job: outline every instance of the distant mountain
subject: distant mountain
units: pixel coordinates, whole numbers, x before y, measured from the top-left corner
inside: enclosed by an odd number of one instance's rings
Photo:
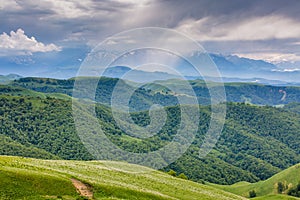
[[[300,82],[288,82],[277,80],[272,80],[261,78],[239,78],[231,77],[222,77],[221,80],[225,83],[234,83],[232,82],[241,83],[255,83],[267,85],[278,86],[300,86]],[[214,77],[205,77],[205,80],[208,81],[219,82],[220,80],[220,78]],[[189,80],[203,80],[198,77],[190,76],[186,76],[185,78]]]
[[[194,76],[188,76],[182,77],[171,74],[164,72],[150,72],[141,70],[131,69],[130,67],[122,66],[116,66],[107,68],[103,74],[103,76],[114,78],[121,78],[123,79],[141,83],[148,83],[153,82],[158,80],[179,79],[195,80],[199,79],[200,80],[204,80],[204,77]],[[289,82],[278,80],[273,80],[262,78],[246,78],[226,77],[222,77],[222,81],[226,83],[231,82],[252,83],[256,83],[268,85],[279,86],[300,86],[300,82]],[[249,69],[251,68],[255,71],[257,71],[260,65],[265,67],[265,69],[271,68],[273,69],[275,65],[261,61],[255,61],[251,63],[252,59],[241,59],[247,64]],[[217,57],[215,56],[213,57],[220,66],[222,66],[221,69],[227,66],[226,70],[238,71],[231,67],[236,65],[235,64],[226,60],[225,57]],[[205,77],[205,80],[210,81],[218,82],[220,79],[216,77]],[[233,59],[238,60],[238,57],[230,57]]]
[[[227,77],[229,78],[238,77],[242,79],[252,79],[254,78],[258,80],[262,79],[271,80],[279,80],[287,83],[287,85],[299,85],[300,70],[296,68],[296,64],[287,62],[283,63],[279,63],[278,65],[267,62],[263,60],[257,60],[246,58],[231,55],[227,56],[220,55],[214,54],[210,54],[211,57],[216,64],[220,72],[222,77]],[[298,64],[300,67],[299,63]]]
[[[183,77],[178,76],[164,72],[151,72],[140,70],[131,69],[130,67],[122,66],[116,66],[107,68],[104,72],[103,76],[114,78],[121,78],[123,79],[141,83],[148,83],[153,82],[159,80],[178,79],[182,79]],[[300,86],[300,82],[289,82],[278,80],[273,80],[262,78],[255,77],[253,78],[246,78],[226,77],[222,77],[222,81],[225,83],[231,82],[252,83],[257,83],[266,85],[281,86]],[[261,61],[257,61],[252,64],[247,64],[253,66],[253,69],[258,68],[259,63],[263,65],[267,68],[267,66],[271,67],[275,65]],[[195,76],[185,76],[184,78],[188,80],[196,80],[198,79],[203,80],[203,77]],[[216,77],[205,77],[205,80],[210,81],[218,82],[220,79]],[[245,59],[245,63],[247,61],[251,62],[251,59]],[[229,67],[234,65],[232,62]],[[225,62],[228,64],[229,62]]]
[[[64,48],[60,51],[55,51],[46,53],[35,53],[31,55],[16,56],[10,57],[0,57],[0,74],[6,74],[10,73],[19,74],[26,77],[30,76],[41,77],[64,78],[75,77],[81,63],[86,56],[90,50],[90,46],[82,45],[76,46],[77,44],[74,44],[76,47]]]
[[[12,58],[0,58],[0,73],[4,74],[11,73],[16,73],[25,76],[33,76],[55,78],[70,78],[76,76],[77,72],[86,56],[91,48],[83,46],[79,52],[74,48],[69,48],[65,49],[60,52],[54,52],[46,56],[42,54],[35,54],[31,56],[19,56]],[[261,60],[257,60],[241,57],[234,55],[226,55],[212,53],[208,54],[218,67],[222,77],[232,78],[251,79],[255,78],[257,79],[278,80],[290,83],[300,83],[299,79],[300,75],[300,62],[283,62],[274,64]],[[160,71],[159,68],[156,70],[134,69],[137,63],[150,62],[154,60],[160,64],[172,67],[179,72],[182,76],[191,77],[199,76],[191,67],[189,63],[183,59],[176,60],[176,58],[171,57],[167,59],[162,55],[158,53],[137,51],[133,55],[122,58],[111,67],[106,70],[106,76],[119,78],[130,70],[129,68],[133,69],[125,79],[131,79],[136,82],[145,82],[155,80],[163,80],[173,78],[177,75]],[[186,58],[201,59],[207,58],[207,54],[203,54],[202,52],[194,52],[186,56]]]
[[[242,68],[246,70],[262,70],[273,70],[277,68],[275,65],[265,61],[261,60],[257,60],[246,58],[230,55],[228,56],[225,57],[225,58],[236,66]]]
[[[17,80],[23,77],[17,74],[9,74],[7,75],[0,75],[0,83],[3,84],[8,83],[13,80]]]
[[[282,67],[282,63],[280,66],[261,60],[257,60],[235,56],[233,55],[226,56],[219,54],[209,54],[209,55],[216,65],[224,82],[253,82],[272,85],[300,85],[299,76],[300,78],[300,70],[289,70]],[[120,78],[137,82],[151,82],[157,80],[178,79],[183,77],[169,73],[157,71],[153,72],[141,70],[133,69],[127,66],[112,66],[114,67],[107,68],[104,74],[106,76],[116,78]],[[190,64],[185,61],[181,61],[171,66],[175,69],[183,76],[187,79],[192,80],[205,78],[200,76]],[[193,53],[189,58],[201,60],[207,58],[207,55],[202,53]],[[208,80],[216,81],[217,79],[213,77],[204,77]],[[142,57],[146,55],[134,54],[138,57]],[[132,64],[135,62],[131,60],[128,62]],[[285,67],[287,68],[288,63],[285,63]]]
[[[133,82],[143,83],[152,82],[156,80],[160,80],[175,79],[173,78],[179,79],[182,77],[164,72],[157,72],[159,71],[151,72],[141,70],[131,69],[130,67],[122,66],[113,66],[115,67],[110,67],[105,70],[103,74],[103,76],[115,78],[121,78],[126,80],[135,81]]]
[[[116,78],[120,78],[127,73],[132,70],[130,67],[122,66],[115,66],[113,67],[108,68],[104,71],[103,75],[109,77]]]
[[[198,60],[203,62],[203,66],[199,66],[204,68],[206,64],[210,65],[211,64],[206,57],[209,56],[215,64],[219,71],[222,77],[226,77],[253,78],[255,77],[269,79],[272,77],[266,77],[265,74],[267,72],[274,72],[278,67],[271,63],[266,62],[262,60],[257,60],[240,57],[232,55],[225,56],[220,54],[205,54],[200,52],[198,53],[194,53],[190,55],[187,59]],[[188,66],[186,63],[180,63],[181,66],[176,67],[181,71],[186,72],[185,76],[196,76],[192,70],[187,70]]]

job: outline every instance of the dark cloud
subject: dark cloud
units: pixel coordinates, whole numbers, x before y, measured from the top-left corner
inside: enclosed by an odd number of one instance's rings
[[[244,23],[254,18],[269,16],[278,16],[284,18],[290,19],[300,24],[300,0],[253,0],[249,1],[241,0],[155,0],[151,1],[143,0],[105,1],[87,0],[62,1],[52,0],[37,1],[33,0],[18,0],[16,1],[6,1],[0,9],[0,31],[8,33],[13,30],[16,31],[18,28],[22,28],[28,36],[34,36],[40,41],[47,43],[63,44],[67,46],[78,42],[94,44],[113,34],[132,28],[148,26],[156,26],[176,29],[188,20],[196,21],[206,18],[206,22],[201,25],[201,32],[209,34],[213,37],[227,37],[227,30],[234,29]],[[262,49],[288,52],[297,51],[298,45],[294,45],[289,42],[296,43],[300,41],[300,35],[298,38],[278,38],[272,39],[272,33],[270,37],[263,40],[243,41],[239,39],[235,41],[205,41],[205,46],[212,51],[218,51],[228,53],[240,51],[247,49],[250,51],[258,51]],[[276,27],[280,29],[283,27]]]
[[[184,1],[180,0],[166,0],[159,3],[168,11],[173,13],[177,16],[177,20],[187,17],[198,19],[209,16],[216,18],[226,18],[232,20],[240,20],[243,18],[247,18],[255,16],[263,16],[273,14],[278,14],[287,16],[291,18],[295,18],[299,20],[300,13],[299,11],[300,5],[300,1],[296,0],[288,0],[284,1],[280,0],[253,0],[249,1],[241,0],[226,0],[222,1],[218,0],[188,0]]]

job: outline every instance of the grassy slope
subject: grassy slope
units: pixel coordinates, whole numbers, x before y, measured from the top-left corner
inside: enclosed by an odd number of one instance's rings
[[[75,199],[79,197],[71,183],[70,178],[75,178],[91,185],[93,189],[95,199],[189,199],[213,199],[243,199],[243,198],[215,188],[210,186],[198,184],[190,181],[176,178],[164,173],[139,166],[124,163],[107,161],[91,161],[87,162],[81,161],[66,161],[42,160],[16,157],[0,156],[0,199],[42,199],[62,197],[65,199]]]
[[[281,182],[285,182],[288,184],[292,184],[294,187],[300,180],[300,164],[297,164],[279,173],[264,181],[260,181],[256,183],[252,183],[242,182],[238,183],[228,186],[214,185],[215,187],[243,196],[247,197],[249,193],[249,191],[254,190],[257,194],[258,198],[256,199],[282,199],[283,197],[281,198],[276,195],[276,183]],[[298,198],[294,198],[290,197],[292,199],[296,199]],[[277,196],[276,198],[274,197]]]

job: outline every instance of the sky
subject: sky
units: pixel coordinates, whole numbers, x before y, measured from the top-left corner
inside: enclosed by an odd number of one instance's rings
[[[70,70],[78,67],[89,51],[106,38],[123,31],[135,28],[150,27],[156,27],[169,28],[183,33],[197,41],[209,52],[226,55],[235,55],[255,59],[261,59],[276,64],[285,65],[290,64],[300,68],[300,0],[253,0],[249,1],[241,0],[116,0],[105,0],[101,1],[89,0],[44,0],[40,1],[30,0],[0,0],[0,74],[15,73],[38,76],[48,72],[56,72],[62,76]]]

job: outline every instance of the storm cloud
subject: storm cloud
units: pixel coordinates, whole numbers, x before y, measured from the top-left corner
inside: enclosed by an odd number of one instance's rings
[[[282,56],[274,56],[274,61],[286,56],[292,60],[300,60],[299,50],[300,46],[300,0],[254,0],[250,1],[240,0],[165,0],[115,0],[111,1],[81,0],[46,0],[42,1],[26,0],[17,0],[13,1],[0,0],[0,31],[7,33],[21,29],[38,40],[46,44],[53,44],[64,47],[70,47],[76,44],[86,44],[92,47],[107,37],[122,31],[134,28],[151,26],[169,28],[179,31],[200,42],[210,52],[241,55],[270,60],[270,55],[284,55]]]

